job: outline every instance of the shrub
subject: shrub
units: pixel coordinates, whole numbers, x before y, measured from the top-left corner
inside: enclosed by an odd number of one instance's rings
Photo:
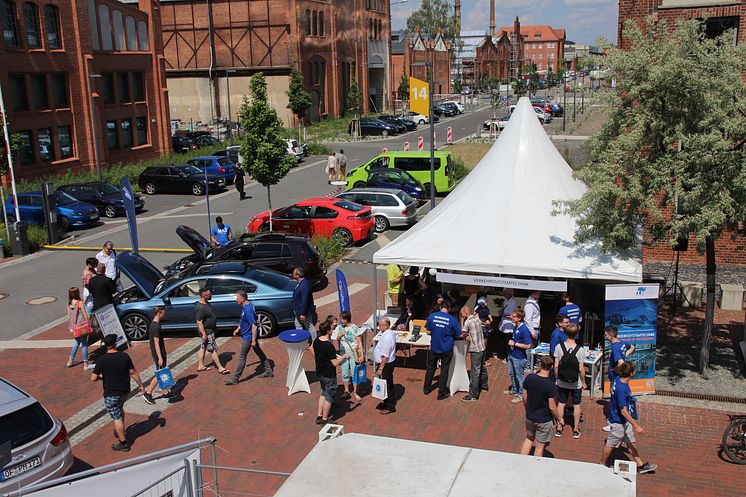
[[[337,261],[341,256],[345,249],[341,242],[337,239],[318,236],[311,237],[312,244],[316,246],[320,254],[322,260],[327,267]]]
[[[469,174],[469,170],[465,166],[463,160],[459,158],[453,157],[451,163],[451,165],[453,170],[451,174],[453,175],[455,181],[459,181],[465,177]]]
[[[316,141],[308,143],[308,156],[318,155],[325,156],[331,155],[332,149],[324,144],[319,142]]]
[[[30,251],[33,253],[39,250],[44,245],[48,243],[46,228],[40,225],[28,225],[28,232],[27,230]],[[6,234],[5,225],[0,221],[0,243],[2,243],[4,251],[6,257],[13,256],[9,241],[6,238]]]

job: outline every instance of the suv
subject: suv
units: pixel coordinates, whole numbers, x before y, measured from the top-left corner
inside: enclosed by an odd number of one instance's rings
[[[295,267],[303,267],[312,283],[316,284],[326,275],[318,250],[305,238],[276,232],[256,235],[245,234],[223,247],[214,248],[204,237],[191,227],[181,225],[176,228],[177,234],[195,253],[184,257],[165,267],[167,277],[173,276],[198,264],[228,261],[246,261],[256,265],[267,267],[291,276]]]
[[[34,398],[6,380],[0,378],[0,442],[10,442],[10,459],[5,466],[0,467],[0,494],[33,484],[55,479],[64,475],[73,464],[73,457],[66,429],[62,421],[52,415]]]

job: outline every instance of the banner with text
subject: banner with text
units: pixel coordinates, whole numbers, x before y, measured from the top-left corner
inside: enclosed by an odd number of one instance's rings
[[[336,268],[335,275],[338,292],[338,297],[339,303],[340,313],[345,312],[350,312],[350,305],[348,285],[347,286],[346,278],[342,270]]]
[[[634,395],[654,394],[656,385],[656,368],[657,316],[659,292],[659,285],[635,284],[606,285],[605,326],[616,326],[618,330],[618,338],[627,345],[634,346],[634,351],[626,356],[625,360],[634,363],[636,367],[635,373],[630,382],[630,387]],[[605,397],[610,395],[610,384],[608,374],[611,347],[611,343],[606,340],[604,350],[604,380],[603,389]]]
[[[435,279],[440,282],[465,285],[499,287],[529,290],[551,291],[562,292],[567,291],[567,280],[561,280],[554,281],[550,280],[542,280],[520,279],[491,276],[468,274],[457,274],[438,271]]]

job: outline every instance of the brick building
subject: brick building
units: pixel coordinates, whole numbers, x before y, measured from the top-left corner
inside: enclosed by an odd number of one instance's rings
[[[408,38],[403,31],[393,34],[392,47],[391,79],[389,85],[395,98],[403,74],[406,78],[413,77],[424,81],[428,80],[428,67],[421,64],[430,62],[433,66],[433,93],[436,98],[440,95],[447,95],[451,93],[451,68],[452,54],[451,45],[439,35],[434,39],[430,39],[418,32]]]
[[[488,78],[496,78],[501,81],[517,78],[522,71],[523,63],[523,40],[519,17],[515,18],[512,30],[502,29],[495,33],[494,0],[491,0],[490,9],[490,24],[488,33],[476,49],[476,63],[478,72]]]
[[[523,66],[535,63],[537,71],[540,75],[546,75],[550,70],[555,73],[564,66],[564,46],[566,38],[566,30],[545,25],[529,26],[519,26],[521,38],[523,45],[522,56]],[[510,35],[516,32],[515,27],[501,27],[497,34],[507,33]]]
[[[287,106],[288,76],[292,67],[298,67],[303,74],[306,88],[312,95],[313,103],[307,117],[314,121],[326,116],[342,116],[346,107],[346,98],[353,79],[357,80],[363,97],[364,111],[387,108],[390,60],[389,45],[390,30],[389,2],[384,0],[212,0],[207,2],[194,0],[161,0],[162,32],[172,118],[208,122],[216,118],[235,118],[244,95],[248,93],[248,83],[252,74],[261,71],[267,76],[270,101],[286,124],[291,124],[292,118]]]
[[[18,178],[85,168],[95,169],[97,153],[101,166],[127,161],[134,161],[157,156],[170,149],[168,99],[162,62],[159,13],[156,0],[140,0],[137,6],[123,4],[115,0],[0,0],[0,23],[3,33],[0,49],[3,66],[0,76],[11,132],[20,136],[23,149],[13,165]],[[91,113],[91,94],[93,103],[93,117]]]

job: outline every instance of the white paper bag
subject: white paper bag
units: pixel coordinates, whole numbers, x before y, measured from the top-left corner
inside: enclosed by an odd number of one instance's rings
[[[374,377],[373,384],[372,397],[380,400],[384,400],[388,398],[387,389],[387,384],[385,380],[378,377]]]

